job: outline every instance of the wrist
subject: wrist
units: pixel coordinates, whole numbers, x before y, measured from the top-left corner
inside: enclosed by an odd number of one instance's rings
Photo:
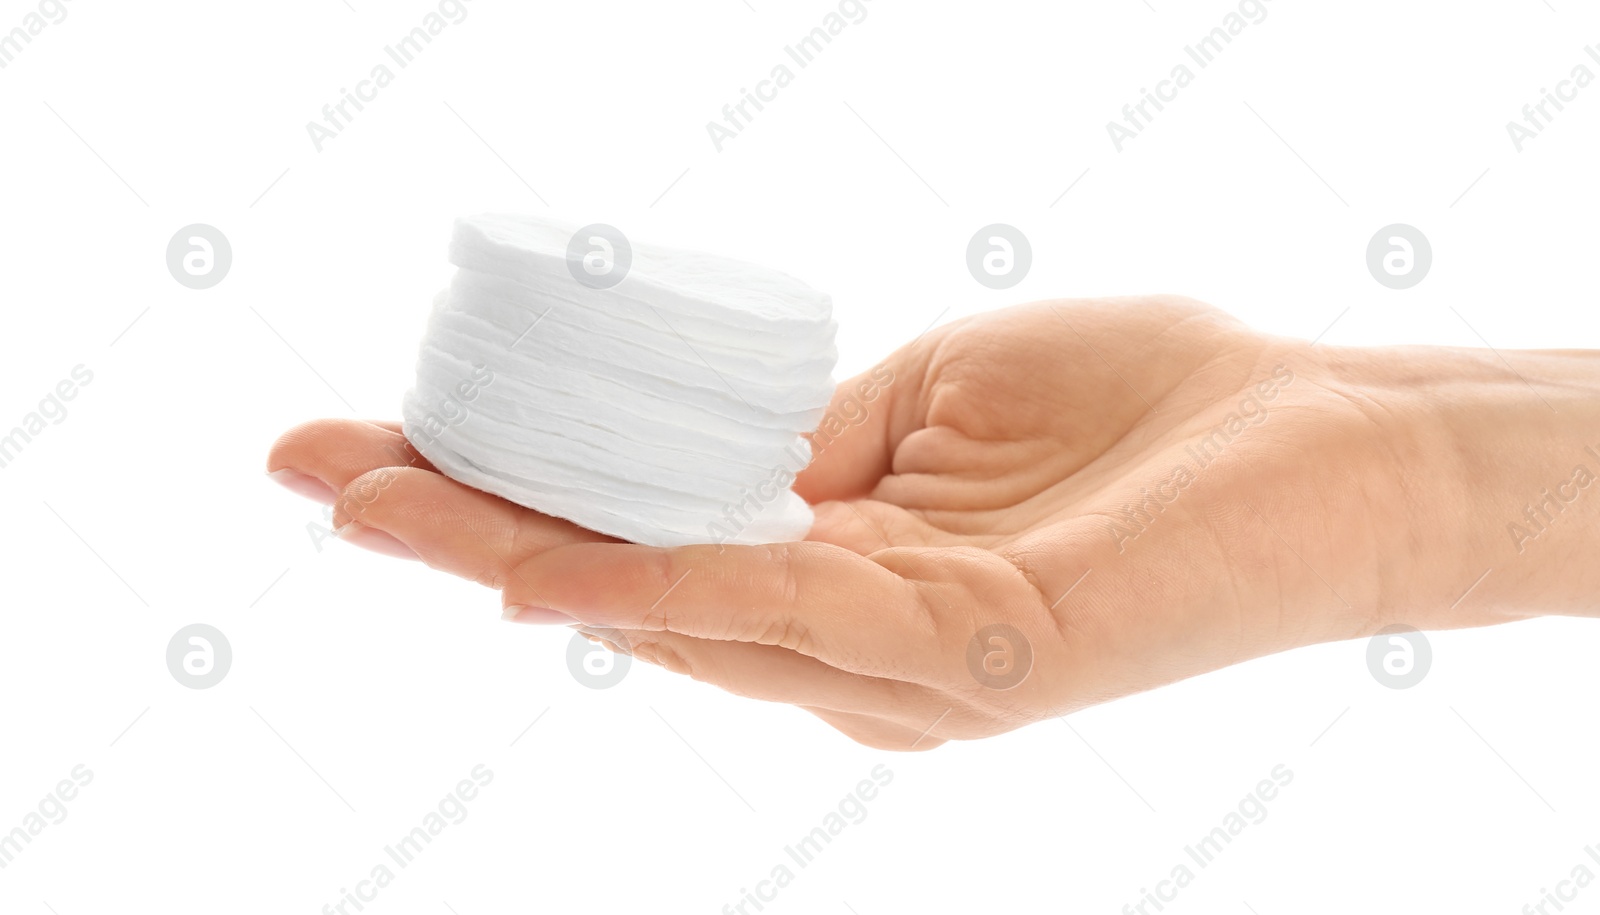
[[[1600,351],[1534,351],[1407,347],[1328,351],[1329,377],[1357,386],[1392,446],[1398,487],[1406,502],[1391,522],[1401,526],[1398,547],[1410,560],[1399,564],[1410,578],[1385,616],[1418,627],[1447,628],[1482,625],[1546,614],[1595,614],[1594,594],[1600,593],[1600,565],[1592,560],[1600,539]]]

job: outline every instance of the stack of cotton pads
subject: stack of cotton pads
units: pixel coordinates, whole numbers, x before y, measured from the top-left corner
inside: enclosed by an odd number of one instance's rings
[[[835,327],[828,297],[776,271],[715,256],[630,243],[611,227],[596,224],[577,230],[527,216],[485,215],[457,220],[449,253],[457,272],[448,290],[437,296],[418,358],[416,383],[403,403],[404,434],[441,472],[457,481],[610,536],[654,546],[712,543],[754,544],[803,539],[812,524],[812,510],[789,487],[812,453],[804,434],[816,428],[834,391]]]

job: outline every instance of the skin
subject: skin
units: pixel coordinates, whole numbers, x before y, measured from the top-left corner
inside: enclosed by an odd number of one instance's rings
[[[929,749],[947,740],[980,738],[1278,651],[1326,641],[1366,637],[1397,623],[1424,629],[1485,625],[1544,614],[1593,615],[1600,563],[1592,563],[1600,487],[1572,482],[1577,465],[1600,474],[1600,353],[1433,348],[1334,348],[1264,335],[1201,303],[1172,296],[1041,302],[972,317],[935,329],[883,360],[874,386],[870,371],[841,385],[831,411],[856,421],[826,443],[794,487],[817,511],[808,540],[787,544],[659,549],[619,542],[448,480],[409,447],[396,424],[330,419],[303,424],[280,437],[268,460],[281,483],[334,504],[341,537],[497,588],[510,619],[575,626],[617,650],[748,697],[803,706],[856,741],[885,750]]]

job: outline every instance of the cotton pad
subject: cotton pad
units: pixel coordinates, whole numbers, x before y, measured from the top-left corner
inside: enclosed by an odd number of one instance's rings
[[[756,544],[802,539],[813,524],[811,508],[789,488],[811,457],[809,440],[832,396],[836,330],[829,297],[778,271],[717,256],[629,242],[608,226],[573,227],[532,217],[490,214],[456,220],[449,253],[458,273],[436,298],[419,351],[415,384],[403,401],[404,432],[419,452],[451,479],[620,539],[655,546],[713,543]],[[576,253],[591,250],[609,257],[599,265],[620,275],[596,279]]]

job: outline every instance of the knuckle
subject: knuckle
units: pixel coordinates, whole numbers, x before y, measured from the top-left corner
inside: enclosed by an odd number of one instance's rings
[[[359,516],[377,503],[380,498],[396,481],[402,468],[381,467],[369,470],[356,477],[347,484],[340,496],[340,505],[353,516]]]
[[[1036,563],[1045,558],[1031,552],[1019,551],[1006,558],[1031,589],[1043,606],[1048,607],[1052,601],[1047,595],[1050,589],[1046,587]]]
[[[801,654],[814,656],[815,646],[813,637],[809,629],[802,623],[787,615],[767,622],[756,636],[755,641],[760,644],[784,648]]]
[[[497,563],[490,563],[481,566],[471,572],[468,579],[475,583],[493,590],[506,590],[511,583],[510,576],[505,573],[501,565]],[[520,604],[526,601],[513,601]]]
[[[675,674],[686,676],[697,681],[707,682],[685,652],[669,642],[657,639],[650,639],[633,643],[632,652],[635,656]]]
[[[661,595],[641,616],[641,629],[672,632],[672,599],[668,592],[676,590],[675,585],[694,569],[691,557],[682,550],[655,550],[649,553],[639,572],[643,583],[651,590]]]

